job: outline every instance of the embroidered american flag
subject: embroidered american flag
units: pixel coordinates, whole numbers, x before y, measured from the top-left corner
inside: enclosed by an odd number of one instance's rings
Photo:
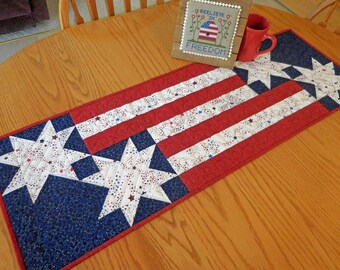
[[[132,228],[139,225],[234,170],[310,124],[340,108],[340,67],[305,43],[292,32],[277,35],[278,45],[271,53],[263,55],[248,63],[238,63],[235,69],[231,70],[198,64],[193,64],[134,87],[77,108],[65,114],[2,137],[0,141],[0,188],[4,206],[7,212],[24,265],[30,269],[50,268],[55,269],[69,264],[109,240],[113,241]]]
[[[208,21],[204,23],[203,23],[200,29],[199,34],[199,39],[211,41],[216,42],[218,31],[218,27],[214,21]]]

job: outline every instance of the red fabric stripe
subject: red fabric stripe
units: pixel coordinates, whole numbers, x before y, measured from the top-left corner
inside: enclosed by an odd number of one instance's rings
[[[200,36],[199,34],[199,39],[204,39],[212,41],[215,41],[216,39],[217,38],[212,38],[205,36]]]
[[[95,153],[123,140],[161,122],[162,122],[174,116],[182,113],[206,102],[238,88],[244,85],[244,83],[239,76],[234,76],[197,92],[184,97],[178,100],[165,105],[142,115],[140,115],[130,120],[108,129],[84,140],[90,152]]]
[[[197,125],[160,142],[158,145],[166,157],[169,157],[215,134],[236,123],[278,102],[283,99],[292,95],[302,90],[302,87],[293,81],[290,81],[277,87],[239,105]]]
[[[126,104],[152,94],[171,86],[187,80],[193,77],[203,74],[216,68],[211,66],[200,64],[193,64],[195,65],[190,65],[172,72],[155,78],[138,85],[128,88],[125,90],[102,98],[72,111],[70,114],[75,124],[80,123],[96,116],[99,114],[103,113]]]
[[[266,152],[274,147],[278,143],[294,135],[305,127],[329,113],[319,102],[316,102],[285,118],[276,124],[256,134],[242,142],[218,155],[187,171],[183,173],[180,177],[190,191],[191,192],[201,190],[202,186],[206,184],[216,177],[220,177],[221,178]]]
[[[207,33],[212,34],[213,32],[214,36],[215,34],[216,36],[218,31],[213,29],[205,29],[203,30],[204,29],[200,30],[200,33]]]

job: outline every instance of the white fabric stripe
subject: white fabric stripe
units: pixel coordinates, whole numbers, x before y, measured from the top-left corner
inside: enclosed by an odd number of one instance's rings
[[[190,94],[201,90],[205,88],[235,75],[235,73],[231,70],[223,68],[218,68],[190,79],[173,86],[163,89],[163,90],[137,100],[99,115],[99,119],[96,117],[90,119],[76,125],[80,134],[84,139],[110,128],[116,125],[134,118],[136,115],[140,115],[160,107]],[[194,81],[198,84],[193,84]]]
[[[199,37],[215,38],[217,38],[217,35],[215,35],[211,34],[207,36],[207,35],[203,33],[199,33]]]
[[[212,136],[168,158],[169,162],[176,172],[180,174],[198,165],[212,157],[219,154],[243,141],[257,133],[273,125],[288,116],[315,102],[315,99],[308,94],[306,90],[301,91],[263,110]],[[252,122],[248,121],[252,118]]]
[[[155,141],[157,143],[171,136],[181,132],[194,126],[217,115],[253,98],[258,95],[248,86],[244,86],[223,95],[215,99],[209,101],[203,104],[185,112],[181,115],[175,116],[148,129],[148,131],[151,135]]]
[[[218,30],[210,29],[203,28],[199,31],[202,32],[217,33],[218,33]]]
[[[218,28],[216,24],[215,23],[211,23],[209,26],[209,28],[216,28],[217,29]]]

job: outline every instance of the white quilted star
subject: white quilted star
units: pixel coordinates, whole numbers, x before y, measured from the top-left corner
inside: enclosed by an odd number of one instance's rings
[[[104,180],[100,182],[97,180],[85,179],[82,181],[109,188],[109,190],[106,198],[99,218],[101,218],[120,208],[131,226],[133,224],[139,202],[142,197],[153,199],[170,203],[170,200],[161,187],[161,185],[176,176],[175,174],[149,168],[152,156],[154,152],[155,146],[151,146],[139,152],[136,148],[133,142],[129,139],[120,162],[101,157],[92,156],[101,172]]]
[[[330,97],[336,102],[340,105],[340,76],[335,74],[334,64],[331,62],[325,65],[323,65],[316,60],[312,59],[313,68],[312,70],[295,66],[293,67],[300,71],[302,75],[294,79],[299,82],[303,82],[315,85],[316,95],[318,100],[326,96]]]
[[[270,59],[270,52],[259,56],[254,60],[250,62],[236,62],[236,67],[242,69],[248,70],[248,79],[247,83],[248,85],[259,80],[263,83],[270,89],[271,87],[271,75],[272,75],[289,79],[288,75],[282,70],[290,66],[286,64],[272,61]]]
[[[78,179],[72,168],[71,163],[88,155],[76,151],[63,149],[63,147],[74,128],[72,127],[57,133],[49,120],[36,141],[29,140],[11,136],[10,139],[14,151],[1,156],[0,158],[0,162],[6,164],[20,167],[8,186],[4,191],[3,196],[20,188],[26,186],[31,198],[34,203],[37,199],[49,175],[59,176],[74,180],[78,180]]]

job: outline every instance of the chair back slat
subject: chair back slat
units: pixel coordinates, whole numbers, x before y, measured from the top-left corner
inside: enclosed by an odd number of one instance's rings
[[[321,12],[328,7],[334,4],[335,0],[327,0],[322,2],[314,9],[305,17],[307,20],[311,20]]]
[[[59,3],[59,17],[60,21],[61,29],[65,29],[70,27],[69,16],[69,11],[68,13],[69,7],[69,2],[67,1],[60,0]]]
[[[327,13],[324,18],[323,18],[319,24],[319,25],[323,27],[327,27],[328,22],[331,17],[336,10],[339,4],[340,4],[340,0],[326,0],[322,2],[305,17],[308,20],[312,20],[319,14],[324,10],[329,7],[330,7],[329,11]]]
[[[92,21],[97,20],[98,20],[98,13],[96,4],[95,0],[86,0],[88,8],[90,15]]]
[[[61,28],[65,29],[70,27],[69,16],[69,4],[71,1],[71,5],[74,12],[75,24],[81,24],[85,22],[79,11],[76,0],[59,0],[59,13]],[[99,18],[97,9],[96,0],[86,0],[88,10],[92,21],[97,20]],[[108,16],[114,16],[115,14],[114,4],[113,0],[105,0],[106,7]],[[122,0],[125,8],[125,12],[131,12],[131,0]],[[140,8],[147,8],[147,0],[140,0]],[[164,3],[164,0],[156,0],[157,5]]]
[[[306,19],[311,21],[312,20],[324,10],[329,7],[330,7],[327,13],[319,23],[319,25],[325,28],[326,28],[331,17],[335,12],[340,4],[340,0],[327,0],[323,1],[305,17]],[[339,35],[340,35],[340,25],[338,24],[337,24],[335,29],[335,33]]]
[[[124,0],[124,1],[125,12],[130,12],[131,10],[131,1],[129,0]]]
[[[147,6],[147,0],[140,0],[140,4],[141,8],[146,8]]]
[[[332,15],[336,10],[338,5],[339,5],[340,1],[335,1],[335,2],[328,12],[324,19],[318,24],[323,27],[327,27],[328,22],[330,19]]]
[[[111,17],[109,16],[113,16],[115,15],[114,6],[113,0],[105,0],[106,7],[108,16]]]
[[[74,16],[75,14],[74,19],[76,24],[80,24],[84,23],[84,19],[83,18],[80,14],[76,3],[76,0],[71,0],[71,4],[74,11]]]

